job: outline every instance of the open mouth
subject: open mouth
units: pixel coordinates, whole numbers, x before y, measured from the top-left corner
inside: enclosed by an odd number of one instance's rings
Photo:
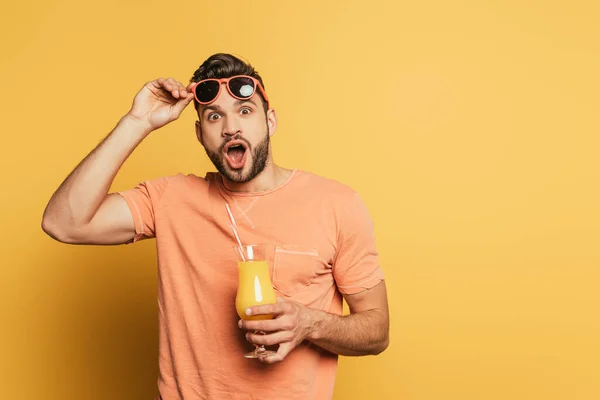
[[[242,141],[235,140],[228,143],[225,147],[225,157],[229,165],[233,169],[239,169],[244,167],[246,160],[247,149],[247,145]]]

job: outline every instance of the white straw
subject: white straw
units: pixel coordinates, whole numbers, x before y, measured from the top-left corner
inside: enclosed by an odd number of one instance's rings
[[[226,202],[226,208],[230,218],[232,225],[233,232],[237,241],[239,245],[239,250],[242,257],[243,261],[246,261],[242,250],[243,246],[239,237],[237,230],[237,226],[234,218],[231,212],[229,205]]]

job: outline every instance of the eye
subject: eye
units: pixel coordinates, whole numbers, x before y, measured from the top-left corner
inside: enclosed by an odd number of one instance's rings
[[[250,108],[246,107],[245,107],[241,109],[240,112],[243,115],[247,115],[251,113],[253,111]]]
[[[208,115],[207,119],[210,121],[215,121],[220,118],[220,115],[217,113],[212,113]]]

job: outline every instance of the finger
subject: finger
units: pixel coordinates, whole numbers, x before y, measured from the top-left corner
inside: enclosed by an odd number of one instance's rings
[[[170,78],[167,79],[166,83],[167,83],[166,87],[171,93],[172,97],[176,98],[174,99],[178,99],[181,97],[180,94],[180,88],[182,85],[174,79],[170,77]]]
[[[179,89],[180,95],[182,98],[186,98],[188,95],[188,93],[186,87],[182,85],[184,84],[179,83]]]
[[[284,312],[282,305],[284,303],[279,303],[277,304],[268,304],[250,307],[246,311],[246,315],[250,316],[251,315],[264,315],[271,314],[278,315]]]
[[[170,81],[171,78],[160,78],[156,81],[159,83],[160,87],[170,92],[173,88],[173,87]]]
[[[283,361],[287,355],[291,352],[295,346],[291,342],[281,343],[275,355],[268,356],[260,358],[260,361],[266,364],[271,364]]]
[[[297,324],[295,322],[292,317],[281,317],[281,318],[265,320],[242,320],[241,324],[241,328],[246,330],[253,331],[267,331],[290,330],[294,330]]]
[[[177,81],[174,78],[170,77],[166,79],[167,84],[168,84],[173,88],[177,87],[178,85]]]
[[[187,97],[182,98],[176,103],[174,107],[173,107],[178,116],[179,115],[183,112],[183,111],[190,103],[193,99],[193,95],[192,95],[188,93]]]
[[[194,92],[196,85],[196,84],[197,83],[193,82],[186,87],[186,91],[188,94],[188,96],[191,96],[191,100],[194,100],[195,97]]]
[[[156,94],[161,93],[159,94],[168,98],[173,97],[173,95],[170,88],[173,87],[169,84],[168,79],[163,78],[159,78],[155,80],[147,83],[146,87]]]
[[[246,336],[246,340],[251,343],[256,344],[269,346],[283,343],[293,341],[294,337],[293,332],[287,331],[281,331],[265,335],[247,332]]]
[[[173,86],[173,93],[174,97],[179,98],[184,98],[188,95],[187,94],[185,87],[182,83],[176,80],[171,78],[172,80],[171,82]]]
[[[242,320],[241,328],[250,331],[266,331],[271,332],[281,330],[281,325],[282,325],[279,321],[275,320],[259,320],[255,321],[249,320]]]
[[[173,98],[177,100],[187,98],[187,92],[183,93],[181,92],[186,90],[181,83],[170,77],[168,78],[160,78],[155,81],[159,84],[159,88],[169,93]]]
[[[246,330],[251,331],[266,331],[270,332],[279,331],[292,331],[296,329],[297,323],[295,319],[286,316],[277,319],[267,320],[257,320],[259,321],[246,320],[242,321],[241,327]]]
[[[246,311],[246,315],[269,315],[267,314],[280,315],[294,311],[294,303],[283,299],[279,298],[278,303],[274,304],[268,304],[257,306],[249,307]]]
[[[160,78],[155,80],[146,82],[147,83],[143,86],[146,88],[151,89],[162,89],[163,87],[162,78]]]
[[[182,83],[171,78],[171,83],[173,87],[172,94],[174,98],[179,99],[187,98],[188,94],[186,90],[186,88]]]

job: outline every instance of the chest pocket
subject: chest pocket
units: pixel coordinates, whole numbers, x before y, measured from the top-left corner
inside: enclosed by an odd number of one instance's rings
[[[288,245],[277,245],[275,248],[272,279],[274,288],[287,297],[292,296],[311,284],[316,277],[319,264],[318,261],[318,250],[305,247]]]

